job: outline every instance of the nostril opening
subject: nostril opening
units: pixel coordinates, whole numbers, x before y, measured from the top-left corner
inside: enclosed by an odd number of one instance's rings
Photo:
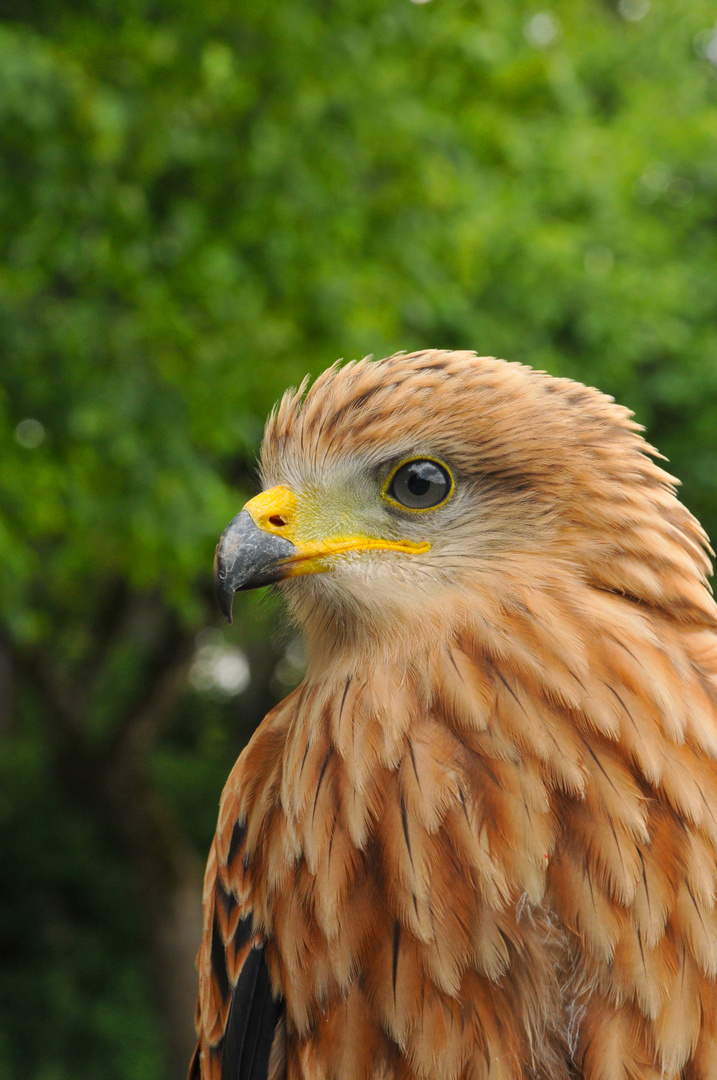
[[[269,523],[276,527],[286,527],[287,523],[286,519],[279,515],[274,515],[269,518]]]

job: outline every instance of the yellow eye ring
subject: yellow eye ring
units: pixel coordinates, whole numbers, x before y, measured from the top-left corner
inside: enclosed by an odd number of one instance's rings
[[[452,472],[444,462],[434,458],[423,457],[403,459],[392,469],[381,491],[382,498],[403,511],[414,513],[423,513],[438,509],[450,500],[455,490],[455,482]]]

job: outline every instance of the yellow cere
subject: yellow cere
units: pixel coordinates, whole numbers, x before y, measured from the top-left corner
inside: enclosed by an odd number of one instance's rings
[[[287,576],[295,576],[328,570],[326,559],[337,554],[370,550],[388,550],[416,554],[428,551],[431,546],[430,542],[396,541],[384,538],[361,535],[334,535],[315,540],[302,540],[301,516],[298,498],[292,490],[285,486],[278,486],[261,493],[243,506],[259,528],[266,532],[281,536],[294,544],[297,550],[295,555],[286,560]]]

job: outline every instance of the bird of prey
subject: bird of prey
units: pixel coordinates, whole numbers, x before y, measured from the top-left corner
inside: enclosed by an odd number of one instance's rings
[[[189,1076],[213,1080],[717,1080],[717,609],[706,581],[711,571],[708,540],[627,411],[596,390],[522,366],[465,352],[427,351],[333,366],[308,388],[288,392],[268,420],[262,454],[263,490],[230,522],[217,548],[215,571],[220,606],[230,618],[233,592],[278,582],[305,637],[309,667],[301,685],[268,714],[241,755],[224,790],[206,874],[203,940],[199,955],[198,1045]]]

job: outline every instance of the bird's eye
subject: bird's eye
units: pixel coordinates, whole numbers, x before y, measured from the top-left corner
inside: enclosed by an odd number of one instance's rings
[[[407,509],[416,510],[432,509],[447,501],[453,492],[454,484],[453,478],[446,467],[432,459],[418,459],[401,464],[393,474],[384,492],[388,499]]]

